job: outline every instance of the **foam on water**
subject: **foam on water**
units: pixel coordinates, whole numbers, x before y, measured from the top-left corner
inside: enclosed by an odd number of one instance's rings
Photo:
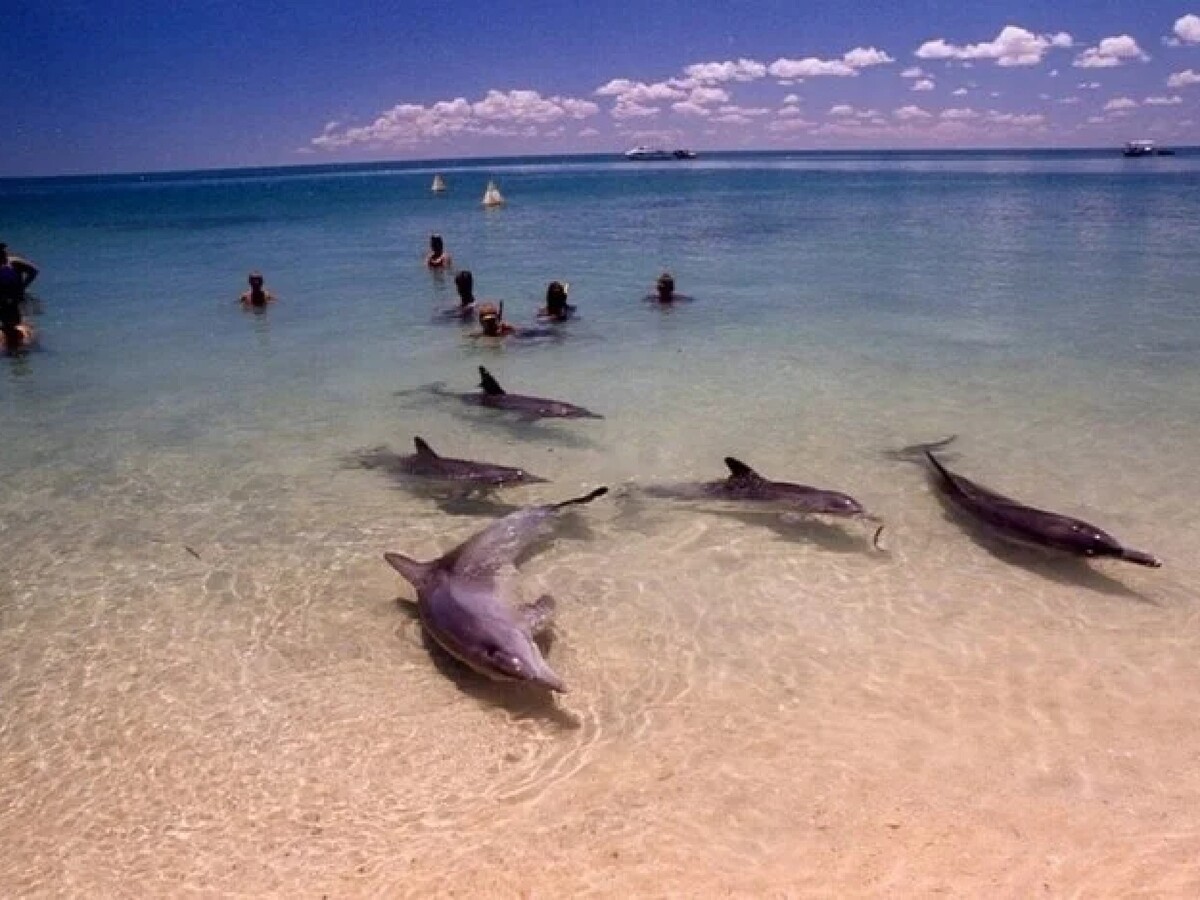
[[[708,893],[1193,894],[1200,890],[1196,694],[1200,409],[1196,262],[1200,184],[1187,156],[1139,169],[1100,157],[755,159],[673,167],[529,164],[501,173],[509,207],[487,214],[476,203],[493,167],[445,169],[451,195],[430,197],[426,170],[1,187],[0,236],[42,265],[44,352],[5,366],[0,383],[0,526],[5,560],[0,586],[0,825],[6,893],[29,895],[695,894]],[[514,505],[558,499],[605,482],[614,495],[564,517],[556,539],[523,565],[516,596],[556,595],[559,621],[547,657],[573,690],[557,701],[477,678],[428,645],[383,550],[433,558]],[[959,471],[1007,494],[1090,520],[1166,560],[1163,569],[1075,564],[988,544],[946,516],[918,467],[887,459],[886,449],[953,433]],[[720,478],[729,453],[773,477],[846,490],[887,521],[883,553],[871,549],[870,530],[655,501],[634,484]],[[431,230],[516,321],[528,321],[549,279],[566,278],[583,315],[561,342],[479,347],[430,314],[453,301],[452,284],[419,266]],[[553,482],[507,490],[488,503],[440,504],[346,460],[364,446],[407,452],[416,433],[445,453],[519,465]],[[472,391],[482,363],[511,391],[560,397],[606,414],[603,420],[523,424],[421,388]],[[247,269],[262,268],[282,301],[264,317],[244,316],[233,304]],[[697,302],[665,313],[638,300],[665,265]]]

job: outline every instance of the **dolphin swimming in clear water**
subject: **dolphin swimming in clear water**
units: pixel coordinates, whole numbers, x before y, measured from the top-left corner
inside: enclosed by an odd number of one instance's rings
[[[932,468],[933,481],[941,496],[956,509],[986,526],[999,537],[1015,543],[1049,549],[1084,558],[1114,558],[1149,567],[1161,567],[1161,560],[1147,553],[1127,548],[1106,532],[1088,522],[1061,514],[1028,506],[1004,496],[951,471],[932,452],[946,447],[953,441],[952,437],[934,444],[918,445],[890,454],[894,458],[911,460],[924,457]]]
[[[484,489],[524,484],[545,483],[545,479],[518,468],[478,461],[441,456],[420,436],[415,436],[414,441],[416,453],[409,455],[398,455],[385,446],[357,452],[352,459],[362,467],[383,469],[392,474],[428,482]]]
[[[464,402],[491,408],[515,412],[523,419],[533,421],[542,418],[587,418],[600,419],[604,417],[584,408],[567,402],[506,392],[485,367],[479,366],[481,392],[460,395]]]
[[[643,489],[648,496],[691,501],[716,501],[757,506],[767,506],[785,513],[805,515],[821,515],[845,518],[855,517],[878,523],[877,518],[869,514],[857,500],[842,492],[817,488],[801,484],[767,479],[745,463],[733,457],[726,457],[724,461],[731,473],[724,479],[706,482],[651,486]],[[881,524],[874,537],[876,547],[883,528]]]
[[[558,503],[524,508],[503,517],[438,559],[422,563],[397,553],[385,553],[385,559],[416,588],[418,615],[427,633],[447,652],[479,673],[495,680],[514,680],[535,684],[561,693],[568,688],[546,662],[533,638],[550,625],[556,603],[548,595],[523,608],[515,608],[500,596],[497,574],[505,566],[514,562],[521,552],[540,536],[560,511],[574,505],[586,504],[608,492],[604,486],[585,495]]]

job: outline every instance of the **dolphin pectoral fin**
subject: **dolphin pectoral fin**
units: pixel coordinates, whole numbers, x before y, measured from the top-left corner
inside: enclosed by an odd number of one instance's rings
[[[435,459],[439,458],[438,455],[424,439],[419,436],[414,436],[414,443],[417,455],[424,458]]]
[[[888,458],[899,461],[918,462],[922,460],[926,454],[941,451],[945,449],[957,440],[958,435],[956,434],[937,441],[913,444],[897,450],[889,450],[884,453]]]
[[[1148,567],[1157,568],[1162,566],[1161,560],[1150,554],[1140,551],[1127,548],[1123,548],[1121,555],[1117,558],[1136,564]]]
[[[547,630],[552,625],[556,609],[556,600],[550,595],[543,595],[533,602],[523,607],[520,611],[523,623],[531,636],[535,637]]]
[[[385,560],[415,587],[426,579],[437,563],[422,563],[398,553],[389,552],[384,554]]]

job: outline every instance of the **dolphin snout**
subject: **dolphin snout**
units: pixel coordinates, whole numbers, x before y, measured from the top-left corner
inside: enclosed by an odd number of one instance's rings
[[[1162,566],[1161,560],[1150,554],[1135,550],[1129,549],[1122,549],[1119,558],[1132,563],[1148,567],[1157,568]]]

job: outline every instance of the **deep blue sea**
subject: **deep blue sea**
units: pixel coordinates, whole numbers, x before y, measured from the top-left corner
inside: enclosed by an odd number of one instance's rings
[[[42,269],[32,290],[39,349],[0,363],[0,833],[7,847],[0,892],[16,895],[390,895],[425,892],[646,895],[674,883],[680,892],[989,893],[1077,892],[1142,890],[1181,895],[1197,889],[1200,644],[1195,590],[1200,574],[1200,152],[1131,161],[1109,151],[719,154],[671,164],[576,157],[0,180],[0,240]],[[409,595],[380,554],[437,555],[517,504],[552,501],[603,482],[615,488],[524,567],[517,591],[557,595],[560,625],[548,658],[573,689],[556,707],[516,690],[490,688],[434,658],[396,598]],[[1165,560],[1162,570],[1076,565],[995,551],[945,515],[919,469],[887,458],[887,449],[952,434],[960,472],[1030,503],[1083,517]],[[866,530],[656,503],[638,485],[721,477],[730,454],[777,478],[847,490],[889,523],[881,551]],[[367,447],[407,452],[417,433],[445,453],[522,466],[552,481],[467,505],[442,505],[354,462]],[[578,315],[555,339],[485,343],[434,314],[455,301],[452,278],[422,265],[432,231],[515,325],[531,324],[551,279],[567,280]],[[473,391],[483,364],[510,390],[577,402],[606,418],[528,425],[435,393]],[[666,309],[642,301],[663,269],[696,301]],[[280,300],[262,316],[236,302],[254,268]],[[490,178],[508,199],[499,210],[480,206]]]

